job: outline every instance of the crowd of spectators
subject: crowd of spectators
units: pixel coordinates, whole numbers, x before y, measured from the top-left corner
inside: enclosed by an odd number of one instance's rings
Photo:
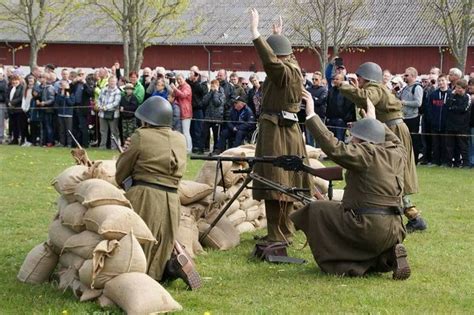
[[[53,65],[33,68],[30,74],[24,76],[19,69],[0,67],[0,143],[25,146],[76,147],[69,130],[82,147],[116,148],[116,142],[111,140],[112,135],[118,144],[130,136],[140,124],[133,115],[136,108],[148,98],[156,96],[169,100],[173,107],[173,128],[183,133],[186,139],[188,152],[218,154],[228,148],[237,146],[251,140],[252,135],[256,129],[261,105],[263,83],[256,73],[247,78],[240,76],[235,72],[229,73],[224,69],[217,70],[215,79],[210,80],[197,66],[191,67],[187,75],[158,67],[154,70],[147,67],[141,71],[141,76],[136,72],[131,72],[127,78],[123,76],[119,64],[115,63],[111,68],[101,68],[89,73],[82,70],[62,69],[58,79]],[[383,72],[383,83],[403,104],[404,119],[412,135],[415,156],[419,164],[459,167],[474,166],[474,110],[470,110],[474,97],[474,73],[466,80],[459,69],[453,68],[445,75],[437,68],[433,67],[427,75],[419,75],[415,67],[408,67],[402,75],[392,75],[388,69]],[[340,82],[349,80],[353,74],[348,73],[341,58],[335,58],[327,67],[324,74],[318,71],[308,75],[303,71],[303,85],[313,96],[316,112],[340,141],[347,141],[348,126],[359,117],[354,104],[339,93],[338,88]],[[317,140],[305,133],[307,144],[317,146]],[[303,103],[299,118],[302,123],[305,119]],[[5,127],[8,121],[8,134]]]

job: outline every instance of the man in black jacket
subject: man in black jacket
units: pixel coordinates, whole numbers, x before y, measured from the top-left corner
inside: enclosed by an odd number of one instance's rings
[[[185,81],[191,86],[192,92],[192,101],[193,119],[191,123],[190,132],[192,140],[192,152],[194,153],[203,154],[204,150],[204,144],[202,138],[203,123],[202,120],[204,118],[203,101],[204,96],[208,93],[208,89],[207,82],[203,82],[201,75],[197,66],[191,67],[188,79]]]
[[[0,68],[0,121],[0,144],[2,144],[4,140],[4,128],[5,120],[7,117],[6,102],[7,98],[6,94],[7,92],[8,86],[7,82],[4,77],[3,68]]]
[[[337,74],[332,79],[333,83],[328,93],[327,99],[326,118],[327,116],[326,124],[329,128],[334,134],[339,141],[344,141],[345,137],[345,131],[348,123],[356,120],[355,105],[350,100],[346,98],[339,92],[338,85],[344,80],[344,76],[341,74]]]

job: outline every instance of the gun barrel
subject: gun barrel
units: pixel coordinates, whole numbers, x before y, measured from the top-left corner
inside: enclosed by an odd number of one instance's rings
[[[191,155],[190,158],[192,160],[216,161],[222,161],[243,162],[248,162],[253,163],[257,162],[264,163],[272,163],[277,157],[268,156],[266,157],[249,157],[227,156],[219,156],[197,155]]]

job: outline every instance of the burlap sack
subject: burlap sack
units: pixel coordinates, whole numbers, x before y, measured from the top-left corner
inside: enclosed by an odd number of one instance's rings
[[[256,145],[254,144],[246,144],[239,146],[239,147],[243,149],[247,149],[255,151],[256,147]]]
[[[83,205],[89,208],[104,205],[120,205],[125,206],[131,208],[130,202],[126,199],[124,195],[118,188],[111,184],[106,181],[99,179],[89,179],[84,181],[77,185],[75,192],[75,196],[77,201]]]
[[[255,226],[250,222],[242,222],[242,223],[236,226],[236,228],[239,232],[240,234],[248,232],[251,232],[256,230]]]
[[[93,251],[100,242],[103,241],[103,237],[96,233],[89,231],[84,231],[71,237],[64,243],[63,250],[63,255],[67,253],[72,253],[84,259],[92,259]]]
[[[228,217],[233,214],[238,210],[240,209],[240,202],[238,200],[234,200],[234,201],[229,207],[226,212],[226,214]],[[221,209],[223,209],[223,207],[227,204],[223,204],[222,208]]]
[[[85,260],[85,259],[71,252],[64,252],[59,258],[59,264],[64,268],[74,268],[75,270],[79,270],[82,266]]]
[[[307,158],[311,159],[315,159],[319,160],[322,153],[322,151],[320,148],[316,148],[312,146],[308,145],[306,145],[307,157]]]
[[[18,280],[25,283],[38,284],[42,283],[48,280],[50,276],[54,270],[57,264],[59,258],[46,243],[41,243],[33,248],[28,254],[25,259],[21,267],[17,276]]]
[[[118,186],[115,179],[116,169],[116,161],[114,160],[96,160],[93,164],[89,169],[88,171],[91,179],[92,178],[101,179],[106,181],[110,183],[115,186]]]
[[[86,284],[89,288],[98,289],[103,288],[106,283],[115,277],[123,273],[136,272],[146,273],[147,264],[146,257],[141,247],[133,233],[129,233],[128,235],[122,238],[119,242],[115,240],[109,241],[103,241],[94,249],[93,260],[87,260],[79,271],[79,277],[82,283]]]
[[[260,213],[260,217],[262,218],[266,218],[266,216],[265,205],[263,201],[259,206]]]
[[[259,222],[259,228],[262,229],[267,227],[267,220],[266,218],[262,218],[258,220]]]
[[[240,237],[238,232],[228,218],[224,214],[220,219],[215,226],[204,240],[204,245],[222,250],[225,250],[236,247],[240,242]],[[218,208],[212,213],[210,213],[208,217],[205,218],[205,223],[198,222],[198,226],[200,234],[204,233],[220,212]]]
[[[256,206],[260,205],[260,201],[256,200],[255,200],[252,198],[248,198],[241,202],[240,205],[240,209],[245,210],[250,208]]]
[[[59,215],[58,218],[61,216],[62,216],[64,209],[70,204],[68,200],[62,195],[57,198],[56,203]],[[73,198],[75,197],[72,194]]]
[[[226,195],[227,193],[228,198],[232,198],[239,189],[241,186],[241,184],[236,184],[236,185],[229,187],[226,191]],[[243,196],[238,196],[241,197]]]
[[[221,154],[219,155],[224,156],[243,157],[254,157],[255,155],[255,149],[247,148],[242,146],[238,146],[240,147],[231,148],[225,151]]]
[[[50,225],[48,230],[49,242],[51,243],[57,248],[61,251],[63,250],[64,244],[68,239],[76,234],[74,231],[67,227],[61,224],[60,220],[54,220]]]
[[[74,281],[78,279],[78,270],[72,267],[62,267],[58,270],[57,274],[59,278],[59,282],[58,289],[62,291],[64,293],[68,288],[72,288],[72,285]]]
[[[329,182],[318,177],[313,176],[315,183],[316,186],[322,194],[326,194],[328,190],[328,188]],[[317,169],[319,168],[323,168],[325,167],[319,160],[313,159],[309,159],[310,165],[312,167]]]
[[[80,298],[80,302],[91,301],[98,298],[103,294],[103,290],[99,289],[101,290],[95,289],[85,288]]]
[[[200,203],[193,203],[186,206],[181,205],[181,210],[182,208],[181,214],[186,214],[193,215],[195,219],[198,219],[203,216],[203,214],[207,212],[210,206],[211,205],[206,206]]]
[[[201,253],[203,249],[198,240],[199,236],[199,232],[195,218],[191,215],[182,214],[180,220],[177,236],[176,240],[185,247],[186,250],[192,258]]]
[[[146,274],[142,273],[132,272],[122,274],[109,281],[105,286],[104,295],[110,299],[125,311],[129,315],[141,315],[145,314],[170,312],[183,310],[182,308],[160,284]]]
[[[227,188],[228,188],[236,184],[240,181],[244,179],[245,175],[246,174],[238,173],[234,173],[234,171],[243,169],[242,165],[241,165],[237,163],[233,163],[232,166],[228,172],[224,174],[223,182],[222,184]]]
[[[113,307],[117,305],[110,299],[103,294],[97,299],[97,302],[101,308],[104,308]]]
[[[254,206],[249,208],[245,210],[246,216],[246,221],[250,222],[255,220],[259,218],[261,215],[261,210],[258,205],[256,205]]]
[[[105,240],[119,240],[133,229],[135,237],[143,244],[147,242],[156,242],[156,240],[146,224],[141,217],[132,210],[126,207],[115,205],[105,205],[91,208],[87,211],[84,217],[84,222],[86,225],[87,230],[100,234]]]
[[[246,212],[242,210],[239,209],[227,217],[233,226],[236,226],[240,224],[246,220]]]
[[[73,194],[75,191],[77,185],[81,182],[90,178],[87,171],[89,169],[85,166],[81,165],[76,165],[70,167],[66,169],[62,172],[54,179],[53,178],[52,184],[57,192],[64,195]]]
[[[208,185],[212,187],[215,185],[216,173],[217,161],[206,161],[203,165],[196,178],[195,181],[199,183],[203,183]],[[222,161],[222,169],[224,176],[232,166],[232,162],[228,161]],[[217,183],[221,182],[222,178],[220,170],[217,175]]]
[[[344,189],[333,189],[333,195],[332,200],[335,201],[342,201],[344,193]]]
[[[187,205],[202,199],[212,193],[213,190],[212,187],[207,184],[186,180],[181,180],[179,186],[178,190],[178,194],[180,198],[181,205]]]
[[[66,206],[60,213],[60,219],[62,224],[68,227],[72,230],[79,233],[85,230],[85,225],[83,221],[83,217],[87,210],[87,208],[77,202],[75,202]]]

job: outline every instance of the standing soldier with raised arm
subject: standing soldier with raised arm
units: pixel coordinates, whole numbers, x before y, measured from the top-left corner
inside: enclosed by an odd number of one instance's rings
[[[298,122],[297,114],[300,110],[303,88],[303,80],[300,68],[293,55],[291,44],[285,36],[281,35],[282,27],[282,21],[277,25],[273,25],[273,33],[265,41],[258,32],[259,16],[256,9],[251,9],[251,30],[254,45],[261,60],[267,76],[263,85],[263,94],[259,124],[259,131],[255,153],[255,157],[290,155],[307,156],[304,142]],[[254,182],[253,198],[259,200],[264,199],[268,225],[268,234],[265,239],[269,242],[291,242],[294,228],[288,217],[293,207],[293,202],[276,191],[264,190],[267,186]],[[310,188],[311,180],[309,175],[305,173],[301,174],[286,171],[276,168],[269,164],[264,163],[255,165],[254,170],[258,175],[289,187]]]
[[[399,137],[407,152],[407,158],[405,167],[403,205],[405,215],[408,219],[406,226],[408,232],[426,230],[426,225],[419,212],[407,196],[418,192],[418,182],[415,161],[409,129],[403,121],[402,104],[382,83],[382,70],[378,64],[371,62],[367,62],[359,66],[356,72],[357,80],[353,79],[350,84],[344,84],[348,82],[339,82],[339,89],[340,93],[352,101],[359,108],[367,109],[367,99],[371,100],[375,107],[376,113],[376,119],[387,125],[392,132]]]

